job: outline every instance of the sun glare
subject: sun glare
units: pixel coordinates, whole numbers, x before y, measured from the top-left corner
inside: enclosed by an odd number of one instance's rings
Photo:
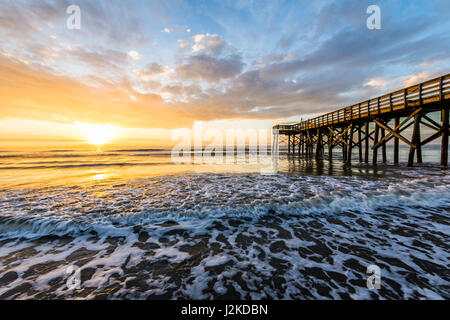
[[[91,144],[96,145],[102,145],[112,141],[114,138],[114,128],[109,125],[97,125],[82,123],[77,123],[77,127],[78,126],[85,140]]]

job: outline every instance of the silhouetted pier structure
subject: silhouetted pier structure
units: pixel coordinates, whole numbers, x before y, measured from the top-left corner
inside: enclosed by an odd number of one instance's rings
[[[358,148],[359,162],[369,162],[369,149],[372,149],[372,163],[377,165],[379,149],[382,149],[382,159],[383,163],[387,162],[386,144],[393,139],[393,159],[395,164],[399,164],[399,146],[400,140],[410,146],[408,161],[408,166],[413,166],[415,157],[417,163],[422,163],[422,146],[441,138],[441,166],[448,166],[449,109],[450,105],[450,74],[444,76],[434,79],[406,88],[316,117],[299,123],[291,124],[278,124],[273,127],[275,134],[288,136],[288,153],[295,153],[319,157],[323,156],[326,145],[328,150],[328,157],[331,161],[334,147],[341,146],[344,161],[351,163],[353,149]],[[422,140],[421,129],[424,125],[435,132],[427,138]],[[440,123],[430,118],[428,113],[440,111],[441,115]],[[412,137],[408,139],[400,133],[412,126]],[[277,136],[275,141],[279,141]]]

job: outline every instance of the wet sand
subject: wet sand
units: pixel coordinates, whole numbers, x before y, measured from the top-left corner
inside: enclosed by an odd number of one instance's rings
[[[150,179],[137,184],[102,187],[43,190],[12,191],[3,194],[0,246],[0,299],[313,299],[450,299],[449,248],[450,232],[448,178],[447,173],[424,174],[413,171],[410,177],[374,179],[355,177],[303,177],[287,174],[269,177],[254,175],[193,175]],[[381,289],[372,291],[367,288],[367,267],[374,264],[381,268]],[[80,289],[67,289],[67,269],[72,264],[81,268]],[[57,194],[65,201],[54,201]],[[8,211],[4,208],[7,201],[10,205]],[[391,197],[384,193],[389,188]]]

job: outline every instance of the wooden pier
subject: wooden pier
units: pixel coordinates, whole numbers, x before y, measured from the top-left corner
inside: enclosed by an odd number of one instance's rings
[[[273,127],[275,134],[287,136],[288,144],[288,153],[319,157],[323,157],[326,146],[328,153],[328,158],[332,161],[333,147],[341,146],[344,161],[351,164],[352,158],[352,152],[357,149],[360,162],[369,162],[369,150],[372,149],[372,163],[376,165],[379,160],[378,155],[380,149],[383,163],[387,162],[386,144],[393,139],[393,160],[394,164],[399,164],[399,145],[401,141],[409,146],[408,166],[413,166],[414,158],[418,164],[422,163],[422,146],[441,138],[441,166],[448,166],[449,108],[450,110],[450,74],[375,98],[322,115],[312,119],[293,124],[278,124]],[[424,126],[433,130],[433,134],[425,139],[422,139],[421,129]],[[440,121],[436,121],[429,117],[429,113],[437,111],[441,113]],[[401,133],[412,126],[412,134],[409,140]]]

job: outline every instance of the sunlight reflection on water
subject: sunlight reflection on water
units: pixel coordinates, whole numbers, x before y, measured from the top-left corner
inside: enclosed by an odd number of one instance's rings
[[[268,168],[268,162],[256,163],[249,163],[247,154],[246,161],[220,164],[209,163],[195,164],[187,158],[184,164],[174,164],[171,157],[171,150],[157,149],[141,149],[125,148],[106,150],[60,150],[19,152],[15,151],[3,151],[0,156],[0,189],[39,188],[60,185],[75,185],[75,186],[116,183],[126,183],[157,176],[176,175],[186,173],[260,173],[262,168]],[[279,154],[278,171],[282,173],[305,175],[328,175],[332,176],[347,175],[354,175],[372,177],[392,176],[396,174],[396,167],[391,164],[374,166],[358,162],[356,151],[352,167],[340,161],[340,152],[335,152],[333,161],[312,159],[296,155]],[[439,158],[439,148],[429,146],[423,150],[425,165],[437,168],[436,162]],[[400,161],[406,161],[408,148],[401,148]],[[388,157],[392,154],[388,146]],[[405,167],[404,163],[400,166]]]

